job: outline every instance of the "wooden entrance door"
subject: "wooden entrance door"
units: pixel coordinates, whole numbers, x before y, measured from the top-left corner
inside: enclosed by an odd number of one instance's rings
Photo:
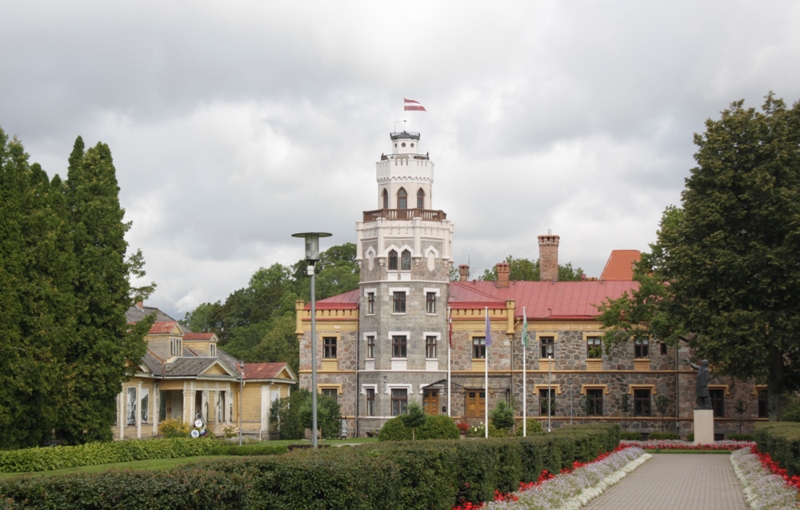
[[[480,417],[484,416],[485,406],[485,392],[483,391],[471,390],[467,392],[466,407],[466,417]]]
[[[438,415],[439,403],[439,394],[438,390],[434,389],[425,389],[423,395],[423,408],[425,413],[429,415]]]

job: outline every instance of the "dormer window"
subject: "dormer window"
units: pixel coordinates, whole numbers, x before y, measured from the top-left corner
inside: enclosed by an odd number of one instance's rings
[[[401,259],[401,269],[404,270],[411,270],[411,254],[409,250],[405,250],[402,252]]]
[[[388,269],[391,270],[397,270],[398,268],[398,258],[397,253],[395,250],[391,250],[388,255]]]
[[[182,338],[170,338],[170,356],[173,357],[182,355]]]
[[[400,209],[407,209],[407,193],[405,189],[404,188],[400,188],[400,189],[397,193],[397,208]]]
[[[424,209],[424,205],[425,193],[422,188],[420,188],[417,193],[417,209]]]
[[[386,189],[384,189],[382,195],[382,208],[384,209],[388,209],[389,207],[389,200],[388,193]]]
[[[213,357],[217,357],[217,346],[214,344],[210,344],[210,356]]]

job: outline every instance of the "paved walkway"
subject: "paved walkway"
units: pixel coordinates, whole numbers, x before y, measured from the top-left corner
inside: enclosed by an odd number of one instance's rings
[[[748,510],[741,486],[736,478],[731,465],[729,455],[723,454],[654,454],[652,459],[647,461],[602,495],[585,507],[589,510],[683,510],[693,509],[710,510]]]

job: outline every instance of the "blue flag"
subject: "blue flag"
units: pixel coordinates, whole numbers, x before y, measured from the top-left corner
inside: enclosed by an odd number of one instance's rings
[[[490,325],[490,321],[489,316],[488,307],[486,307],[486,315],[485,336],[485,345],[487,349],[491,344]]]

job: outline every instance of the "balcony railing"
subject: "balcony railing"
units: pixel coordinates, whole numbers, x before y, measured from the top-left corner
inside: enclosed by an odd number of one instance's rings
[[[373,222],[380,218],[387,220],[410,220],[414,218],[420,218],[426,221],[442,221],[446,220],[446,214],[440,210],[412,209],[381,209],[372,211],[363,211],[363,222]]]

